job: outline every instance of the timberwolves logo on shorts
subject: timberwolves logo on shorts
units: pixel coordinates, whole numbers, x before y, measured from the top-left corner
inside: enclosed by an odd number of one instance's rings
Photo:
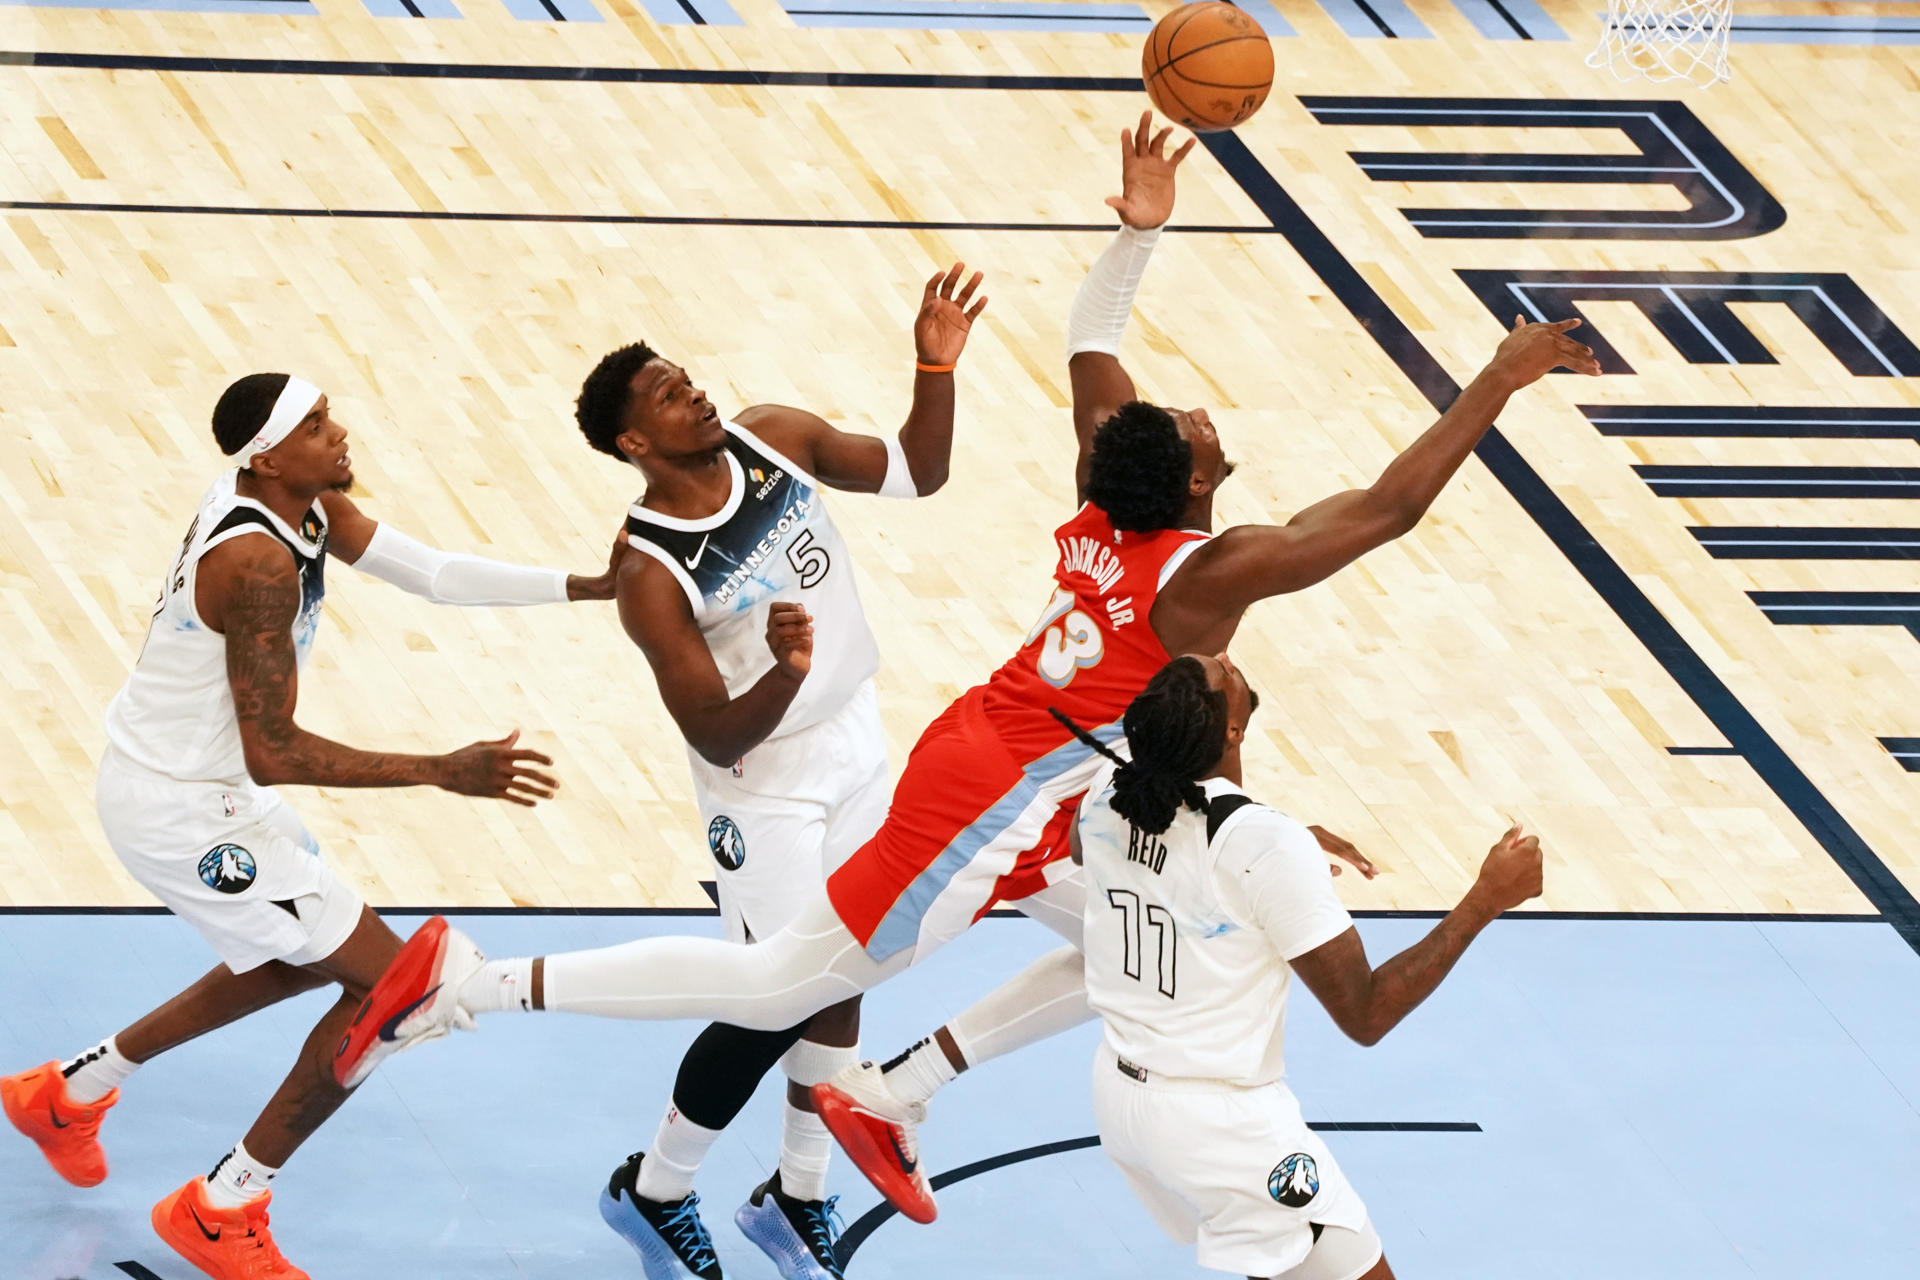
[[[236,894],[245,890],[254,882],[257,872],[254,858],[245,848],[231,844],[222,844],[213,848],[200,859],[198,866],[199,875],[208,886],[222,893]]]
[[[1297,1153],[1288,1156],[1275,1167],[1269,1176],[1268,1191],[1278,1203],[1291,1208],[1300,1208],[1308,1204],[1317,1193],[1319,1186],[1315,1162],[1309,1154]]]
[[[745,840],[738,827],[730,817],[722,815],[713,819],[708,828],[708,836],[711,853],[719,866],[730,871],[741,869],[746,855]]]

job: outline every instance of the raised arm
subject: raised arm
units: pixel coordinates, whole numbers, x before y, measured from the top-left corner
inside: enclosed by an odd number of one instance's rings
[[[1175,196],[1175,170],[1196,143],[1190,138],[1169,157],[1164,153],[1171,127],[1152,133],[1152,113],[1144,112],[1136,128],[1121,133],[1122,194],[1105,201],[1121,215],[1122,227],[1094,263],[1076,293],[1068,323],[1068,365],[1073,401],[1073,420],[1078,446],[1075,475],[1077,499],[1084,502],[1092,438],[1098,427],[1120,407],[1136,398],[1133,382],[1119,361],[1118,352],[1139,284],[1162,227],[1171,214]]]
[[[1516,825],[1491,850],[1472,889],[1427,936],[1376,968],[1370,967],[1358,931],[1351,928],[1326,943],[1291,959],[1290,964],[1345,1034],[1362,1045],[1374,1045],[1405,1018],[1437,988],[1474,938],[1496,917],[1542,892],[1542,859],[1536,836],[1524,836]]]
[[[730,696],[711,651],[696,624],[687,597],[672,573],[659,563],[637,554],[621,571],[617,597],[621,622],[652,667],[663,702],[692,749],[714,766],[730,766],[774,731],[798,692],[810,668],[813,628],[804,607],[794,602],[775,602],[769,618],[768,642],[775,664],[739,698]]]
[[[264,536],[245,536],[218,545],[201,560],[197,573],[196,606],[208,626],[224,635],[227,671],[249,775],[256,783],[349,787],[433,785],[464,794],[504,798],[526,806],[553,795],[555,779],[531,767],[553,763],[545,755],[515,748],[518,731],[499,741],[479,743],[439,756],[362,751],[303,730],[294,720],[298,691],[298,671],[291,627],[300,606],[300,585],[290,552]]]
[[[517,606],[568,601],[613,599],[616,572],[628,549],[624,536],[616,538],[606,571],[590,576],[508,563],[435,549],[365,515],[344,493],[332,492],[320,497],[328,517],[329,552],[358,569],[435,603],[468,606]]]
[[[808,411],[772,404],[743,409],[736,421],[791,458],[830,487],[902,499],[930,495],[944,486],[949,474],[955,406],[954,371],[974,321],[986,306],[986,296],[973,297],[984,276],[977,271],[961,285],[966,264],[957,263],[927,281],[913,328],[917,367],[908,417],[896,437],[890,439],[840,431]]]
[[[1298,512],[1285,526],[1251,525],[1233,527],[1194,552],[1169,581],[1155,605],[1153,626],[1175,652],[1220,640],[1249,605],[1261,599],[1300,590],[1321,581],[1366,553],[1409,532],[1471,453],[1514,393],[1559,366],[1595,376],[1600,370],[1589,348],[1566,336],[1579,320],[1540,324],[1518,319],[1491,360],[1435,423],[1385,468],[1371,487],[1338,493]]]

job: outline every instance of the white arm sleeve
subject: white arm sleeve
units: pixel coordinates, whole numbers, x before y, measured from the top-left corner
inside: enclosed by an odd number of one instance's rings
[[[1140,231],[1123,224],[1112,241],[1095,261],[1077,290],[1068,321],[1068,357],[1087,350],[1117,355],[1142,276],[1162,228]]]
[[[884,438],[888,456],[888,469],[877,493],[880,497],[900,499],[912,499],[920,496],[901,442],[896,435]]]
[[[1214,862],[1224,897],[1234,910],[1267,934],[1283,958],[1289,961],[1345,933],[1353,921],[1335,893],[1327,859],[1310,831],[1303,825],[1270,809],[1251,809],[1227,835]]]
[[[431,548],[381,522],[353,567],[434,603],[468,606],[519,606],[567,601],[567,575],[565,571],[509,564]]]

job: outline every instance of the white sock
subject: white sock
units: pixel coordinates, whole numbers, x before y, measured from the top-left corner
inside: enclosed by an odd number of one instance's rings
[[[460,1005],[475,1014],[502,1011],[532,1011],[532,957],[522,957],[487,961],[462,984],[458,998]]]
[[[790,1100],[785,1103],[782,1148],[779,1167],[780,1189],[786,1195],[802,1201],[820,1201],[825,1200],[827,1175],[833,1145],[830,1133],[817,1114],[797,1107]]]
[[[238,1208],[266,1192],[279,1169],[262,1163],[248,1153],[243,1142],[235,1145],[207,1176],[207,1198],[214,1207],[229,1209]]]
[[[118,1050],[116,1037],[111,1037],[64,1064],[62,1070],[68,1097],[76,1103],[90,1104],[104,1097],[138,1069],[139,1064],[128,1059]]]
[[[640,1164],[635,1190],[640,1197],[659,1202],[670,1202],[682,1199],[692,1192],[694,1179],[709,1149],[721,1134],[722,1130],[706,1128],[688,1119],[674,1106],[669,1106],[659,1125],[653,1142]]]
[[[814,1112],[793,1105],[790,1094],[784,1109],[782,1151],[779,1169],[781,1192],[802,1201],[823,1201],[826,1194],[826,1176],[833,1145],[829,1131]],[[781,1058],[781,1066],[789,1082],[804,1089],[828,1080],[859,1062],[858,1045],[842,1046],[824,1044],[802,1038]]]
[[[925,1102],[959,1074],[945,1051],[930,1035],[884,1066],[883,1077],[890,1090],[904,1102]]]

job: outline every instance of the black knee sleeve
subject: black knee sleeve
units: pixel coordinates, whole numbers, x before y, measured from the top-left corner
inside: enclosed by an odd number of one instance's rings
[[[763,1078],[801,1037],[806,1021],[781,1031],[756,1031],[728,1024],[712,1023],[691,1044],[680,1065],[672,1100],[681,1113],[701,1127],[718,1130],[727,1127],[749,1100]]]

